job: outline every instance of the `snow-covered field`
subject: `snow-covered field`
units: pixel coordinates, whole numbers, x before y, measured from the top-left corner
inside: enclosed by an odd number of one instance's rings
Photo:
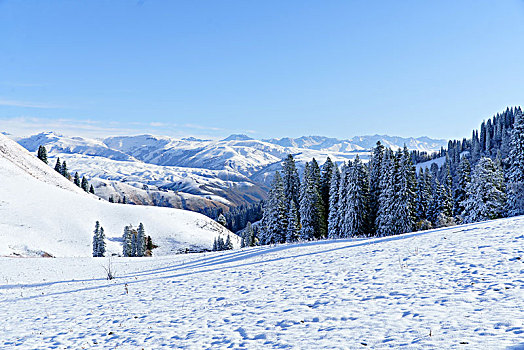
[[[0,319],[0,348],[54,348],[88,349],[171,348],[286,348],[307,349],[330,348],[361,349],[399,348],[422,349],[488,349],[523,348],[524,342],[524,216],[412,234],[375,239],[325,241],[270,247],[258,247],[225,252],[146,258],[116,258],[112,260],[117,278],[110,281],[105,279],[104,267],[109,263],[108,258],[0,258],[0,301],[2,312]]]

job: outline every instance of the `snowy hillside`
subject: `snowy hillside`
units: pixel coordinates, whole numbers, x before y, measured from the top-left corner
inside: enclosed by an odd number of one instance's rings
[[[23,255],[40,255],[44,252],[56,256],[90,256],[92,235],[95,221],[99,220],[105,229],[108,240],[108,252],[121,253],[120,239],[125,225],[143,222],[147,233],[159,247],[153,254],[170,254],[187,247],[211,248],[214,239],[218,234],[226,235],[231,233],[215,222],[200,214],[175,209],[112,204],[86,193],[4,135],[0,135],[0,242],[0,255],[18,254]],[[238,237],[232,235],[235,245],[239,244]]]
[[[3,348],[87,348],[92,349],[125,348],[168,349],[174,348],[326,349],[522,349],[524,345],[524,234],[524,217],[513,218],[376,239],[322,241],[302,244],[257,247],[221,253],[212,253],[146,258],[113,258],[117,279],[106,281],[103,266],[109,263],[105,258],[45,259],[16,259],[0,258],[0,301],[2,308],[0,343]]]

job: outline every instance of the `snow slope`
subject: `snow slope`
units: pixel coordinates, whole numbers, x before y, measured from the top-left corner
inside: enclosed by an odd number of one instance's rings
[[[322,241],[302,244],[258,247],[225,252],[146,258],[118,258],[112,260],[118,277],[110,282],[104,279],[105,258],[16,259],[0,257],[0,305],[2,309],[0,343],[2,348],[86,348],[93,349],[124,348],[168,349],[175,348],[199,349],[206,348],[266,349],[271,348],[312,349],[521,349],[524,345],[524,217],[513,218],[376,239]]]
[[[200,214],[176,209],[112,204],[86,193],[39,160],[22,147],[4,135],[0,135],[0,242],[0,255],[20,254],[25,255],[40,255],[44,252],[56,256],[91,256],[92,230],[97,219],[104,228],[108,239],[107,246],[109,252],[121,253],[120,239],[125,225],[143,223],[147,232],[159,247],[153,254],[169,254],[185,248],[211,248],[214,238],[218,235],[231,235],[235,245],[239,245],[239,238],[215,222]]]

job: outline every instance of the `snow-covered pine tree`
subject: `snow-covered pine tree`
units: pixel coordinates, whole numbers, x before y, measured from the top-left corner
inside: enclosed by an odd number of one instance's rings
[[[222,226],[227,227],[227,221],[225,217],[221,212],[217,219],[217,222],[222,225]]]
[[[132,225],[128,225],[130,226],[125,226],[123,236],[123,256],[128,257],[133,256],[132,253],[132,229],[133,231]]]
[[[105,228],[101,227],[100,228],[98,239],[98,257],[102,257],[105,255],[106,249],[105,234],[104,229]]]
[[[320,188],[320,192],[324,209],[324,219],[325,221],[323,225],[326,229],[326,233],[327,233],[329,209],[330,202],[329,199],[329,194],[331,182],[335,166],[336,166],[328,156],[324,164],[323,164],[321,172]]]
[[[368,181],[366,167],[361,163],[358,154],[349,171],[348,181],[346,183],[346,198],[343,203],[344,207],[339,208],[344,214],[342,225],[340,229],[340,237],[361,236],[366,234],[367,224],[368,200]]]
[[[298,207],[300,200],[300,180],[293,155],[289,154],[284,161],[282,168],[282,177],[285,197],[288,204],[291,199],[294,202],[296,207]]]
[[[248,221],[246,227],[243,232],[242,240],[244,244],[244,247],[250,247],[254,245],[254,231],[251,222]]]
[[[316,239],[325,238],[327,235],[327,228],[326,209],[324,203],[322,199],[321,188],[321,171],[317,162],[314,157],[310,163],[310,176],[313,183],[316,191],[318,194],[318,198],[315,204],[316,217],[315,222],[315,229],[314,234]]]
[[[507,190],[508,194],[507,209],[508,216],[524,215],[524,116],[520,107],[516,110],[513,131],[511,135],[511,141],[509,155],[509,170],[507,175],[508,181]]]
[[[59,173],[62,173],[62,165],[59,157],[57,157],[57,158],[54,169],[56,171]]]
[[[225,243],[225,248],[223,249],[227,250],[231,250],[233,249],[233,245],[229,234],[228,233]]]
[[[301,223],[300,240],[313,240],[316,236],[316,230],[318,226],[319,219],[317,206],[321,199],[312,169],[310,164],[306,162],[303,178],[301,193],[300,206],[299,210]]]
[[[461,216],[464,210],[463,204],[466,199],[466,190],[467,186],[471,181],[471,166],[469,161],[467,157],[463,156],[460,160],[457,170],[457,184],[455,188],[454,196],[454,212],[456,216]]]
[[[142,257],[145,255],[146,247],[146,236],[144,226],[141,222],[138,227],[137,234],[137,246],[136,253],[137,251],[137,256]]]
[[[88,186],[89,186],[88,180],[83,175],[81,182],[81,188],[86,192],[88,192],[89,188]]]
[[[94,188],[92,184],[90,186],[89,193],[94,194],[95,194]]]
[[[38,158],[46,164],[48,164],[47,151],[45,147],[46,146],[40,145],[38,149],[37,156]]]
[[[92,253],[93,257],[98,257],[99,247],[100,226],[100,225],[99,221],[96,221],[95,225],[95,229],[93,233],[93,239],[92,241],[93,251]]]
[[[405,145],[403,151],[399,150],[395,158],[398,159],[399,167],[396,173],[396,179],[394,187],[396,188],[395,195],[396,198],[393,205],[394,209],[393,216],[394,234],[399,234],[413,231],[415,226],[416,212],[415,201],[416,203],[416,194],[415,190],[416,182],[416,171],[411,160],[411,157],[406,146]]]
[[[69,179],[70,178],[70,174],[69,174],[67,166],[65,159],[62,163],[61,170],[60,172],[62,176]]]
[[[504,180],[502,172],[490,158],[482,157],[475,167],[472,177],[471,183],[467,185],[467,195],[463,205],[465,209],[463,216],[465,223],[469,223],[499,218],[503,216],[506,198],[504,191]]]
[[[336,213],[333,213],[333,220],[332,224],[336,229],[336,237],[341,237],[342,235],[341,229],[343,224],[345,215],[344,208],[346,207],[347,191],[347,185],[349,178],[350,170],[352,165],[350,160],[342,165],[339,183],[338,188],[338,200],[336,205],[337,211]]]
[[[79,187],[81,186],[80,179],[78,173],[79,172],[75,172],[74,179],[74,181],[73,181],[75,185],[77,185]]]
[[[369,217],[368,217],[371,234],[374,234],[376,231],[375,223],[379,208],[379,201],[381,190],[380,184],[381,184],[382,171],[381,167],[384,155],[385,148],[378,140],[375,148],[373,148],[372,155],[369,164]]]
[[[285,242],[287,222],[287,206],[282,179],[278,170],[275,174],[265,205],[262,222],[262,231],[260,236],[261,244],[268,244],[281,243]]]
[[[217,238],[215,237],[214,239],[212,251],[217,251],[218,249],[217,242]]]
[[[138,246],[138,241],[137,232],[136,230],[132,230],[131,233],[131,255],[132,257],[136,257],[137,256]]]
[[[431,194],[427,193],[424,168],[420,168],[419,173],[417,177],[417,190],[416,209],[417,223],[427,219],[428,205],[429,207],[428,199]]]
[[[219,236],[217,239],[217,250],[220,251],[225,250],[225,243],[222,237]]]
[[[290,200],[289,209],[287,219],[286,237],[285,242],[294,242],[298,240],[300,231],[300,228],[298,216],[298,211],[296,206],[293,200]]]
[[[338,212],[339,192],[340,176],[341,178],[340,172],[338,168],[335,163],[331,180],[329,195],[329,202],[328,225],[328,237],[332,239],[339,237],[339,230],[340,232],[339,223]]]
[[[382,175],[380,181],[380,186],[381,190],[379,198],[377,218],[375,219],[376,235],[380,237],[392,234],[393,230],[392,224],[393,216],[393,203],[395,199],[395,175],[398,164],[394,164],[396,163],[395,157],[391,149],[386,149],[381,163]]]

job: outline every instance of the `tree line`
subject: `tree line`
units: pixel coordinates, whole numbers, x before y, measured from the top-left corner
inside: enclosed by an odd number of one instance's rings
[[[480,130],[473,131],[471,140],[450,141],[446,151],[440,150],[440,167],[436,158],[429,168],[422,165],[417,173],[415,162],[419,159],[426,160],[426,156],[419,157],[405,147],[395,151],[378,143],[372,151],[370,160],[366,165],[357,157],[339,167],[329,159],[320,167],[316,160],[306,163],[302,177],[299,176],[293,156],[289,155],[284,161],[281,171],[276,172],[266,201],[257,239],[263,244],[358,236],[384,236],[463,223],[467,223],[524,214],[524,120],[521,107],[508,109],[482,124]]]

